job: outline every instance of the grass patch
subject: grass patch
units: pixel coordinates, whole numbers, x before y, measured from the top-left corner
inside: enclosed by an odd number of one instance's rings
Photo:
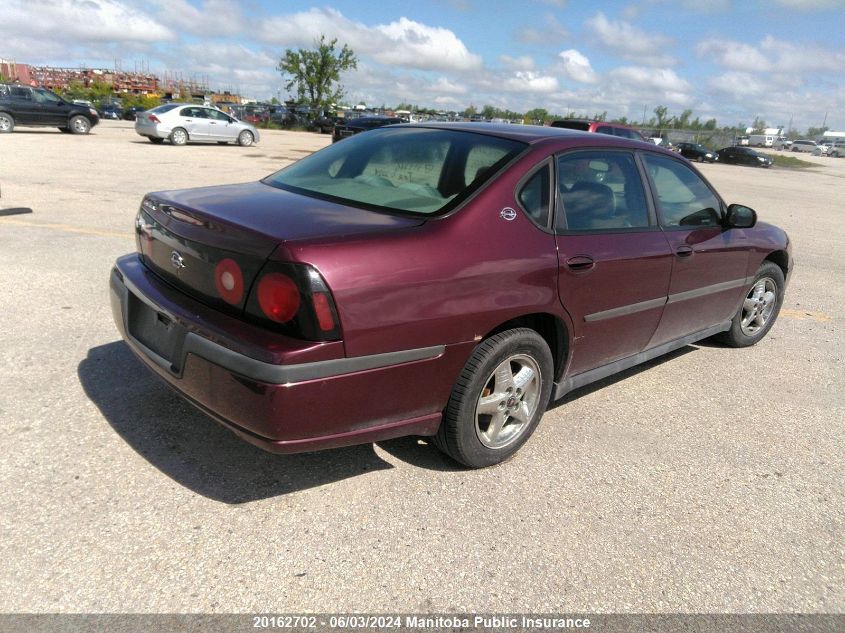
[[[771,155],[774,165],[781,167],[801,169],[816,167],[819,165],[791,156],[785,156],[775,154],[777,155]]]

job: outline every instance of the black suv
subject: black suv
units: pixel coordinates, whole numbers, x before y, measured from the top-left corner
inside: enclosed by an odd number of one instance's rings
[[[86,105],[75,104],[65,100],[47,89],[15,84],[0,84],[0,133],[12,132],[16,125],[27,126],[56,126],[64,133],[87,134],[99,121],[99,116],[96,110]]]

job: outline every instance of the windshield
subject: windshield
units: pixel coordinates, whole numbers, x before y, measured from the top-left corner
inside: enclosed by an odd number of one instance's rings
[[[265,184],[312,196],[355,205],[416,214],[433,215],[453,208],[483,184],[502,166],[526,147],[525,143],[469,132],[424,128],[406,127],[396,128],[386,127],[362,133],[334,144],[266,178]]]

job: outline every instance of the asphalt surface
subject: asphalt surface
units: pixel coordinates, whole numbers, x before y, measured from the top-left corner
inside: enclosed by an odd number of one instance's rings
[[[134,134],[130,123],[104,122],[87,138],[24,127],[0,138],[0,428],[0,612],[590,611],[613,612],[842,612],[845,608],[845,460],[843,338],[845,283],[845,160],[801,157],[820,164],[810,171],[705,165],[701,169],[730,202],[744,202],[791,234],[797,264],[780,319],[764,342],[744,351],[699,344],[572,394],[547,413],[534,437],[510,462],[484,471],[466,471],[415,438],[296,456],[274,456],[247,445],[181,400],[135,360],[117,334],[108,305],[108,274],[115,258],[134,249],[131,222],[146,191],[254,180],[330,142],[326,135],[266,131],[257,147],[152,145]],[[3,216],[2,210],[24,208],[33,213]]]

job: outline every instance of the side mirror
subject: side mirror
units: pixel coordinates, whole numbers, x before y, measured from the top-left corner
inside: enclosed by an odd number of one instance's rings
[[[731,204],[728,208],[726,223],[727,228],[751,228],[757,223],[757,215],[755,211],[749,207],[738,204]]]

